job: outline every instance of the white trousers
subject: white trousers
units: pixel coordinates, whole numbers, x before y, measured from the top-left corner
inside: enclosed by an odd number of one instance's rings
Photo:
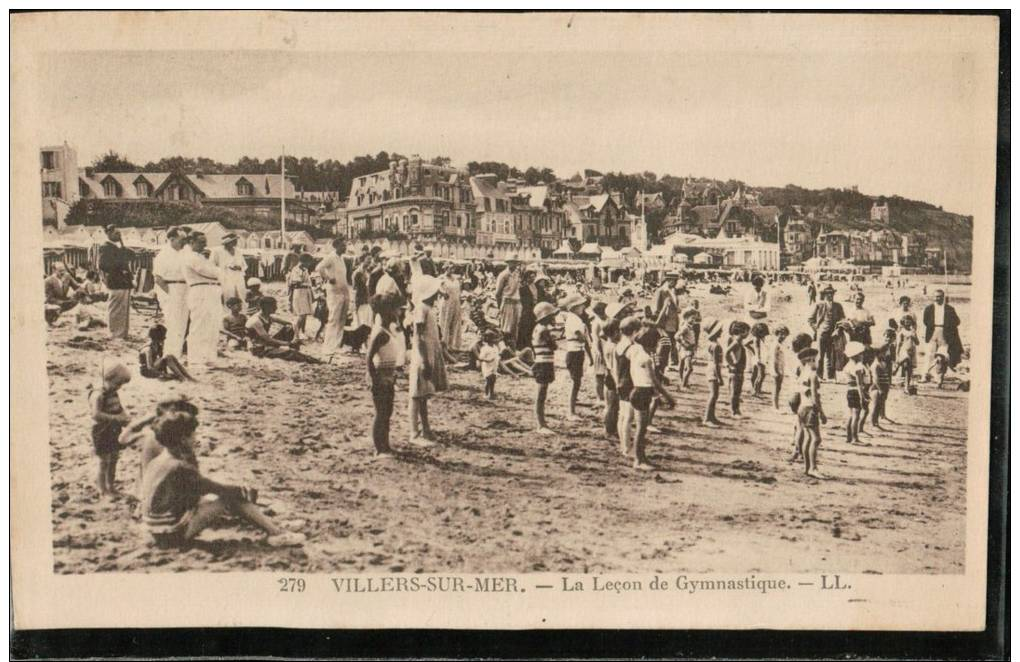
[[[188,287],[186,283],[169,283],[168,292],[164,293],[157,288],[157,292],[160,296],[160,304],[163,311],[167,333],[164,348],[164,353],[179,358],[183,357],[183,347],[189,318],[188,295]]]
[[[325,328],[323,350],[325,355],[329,355],[338,351],[341,345],[350,299],[348,292],[337,293],[326,290],[326,301],[329,313]]]
[[[190,286],[187,297],[190,320],[190,327],[187,338],[189,366],[213,363],[216,359],[219,330],[222,323],[221,289],[213,285]]]
[[[244,303],[247,292],[245,281],[244,272],[228,270],[221,278],[221,283],[223,302],[232,297],[236,297]]]
[[[926,365],[926,373],[931,369],[935,362],[935,355],[940,352],[948,357],[948,344],[945,339],[943,327],[939,326],[934,328],[932,336],[927,350]]]

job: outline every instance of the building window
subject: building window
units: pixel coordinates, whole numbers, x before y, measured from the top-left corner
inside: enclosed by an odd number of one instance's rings
[[[120,197],[120,188],[116,181],[111,178],[104,181],[103,186],[105,197],[111,198]]]
[[[42,161],[42,168],[46,170],[55,170],[58,166],[58,156],[56,152],[52,151],[44,151],[41,153]]]
[[[152,185],[145,181],[135,182],[136,193],[137,197],[144,198],[151,197],[152,193]]]
[[[417,214],[412,214],[411,213],[410,218],[411,227],[417,227],[419,223],[418,216]]]
[[[237,181],[236,187],[237,195],[243,197],[250,197],[254,196],[254,188],[252,184],[245,180]]]
[[[61,198],[61,182],[43,182],[43,197]]]

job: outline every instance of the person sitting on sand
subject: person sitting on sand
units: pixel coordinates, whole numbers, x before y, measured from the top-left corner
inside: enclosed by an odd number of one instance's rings
[[[262,281],[256,277],[249,277],[246,282],[247,291],[245,297],[245,306],[246,304],[245,314],[249,317],[259,314],[259,303],[263,296],[261,289]]]
[[[173,355],[164,355],[164,345],[167,333],[167,328],[159,323],[150,328],[148,334],[149,342],[139,350],[138,355],[141,375],[145,378],[167,380],[196,381]]]
[[[143,521],[154,542],[161,548],[184,547],[201,532],[226,516],[237,517],[262,529],[268,534],[266,541],[272,547],[301,545],[306,538],[303,534],[286,530],[276,525],[256,507],[257,492],[251,488],[218,483],[202,475],[193,449],[193,436],[198,424],[197,417],[183,411],[173,411],[161,415],[153,425],[155,438],[163,450],[145,466],[142,478],[140,503]]]
[[[93,423],[91,431],[93,449],[99,460],[96,484],[102,496],[117,494],[116,481],[116,471],[120,446],[120,436],[124,428],[131,420],[122,405],[118,393],[121,387],[131,381],[130,371],[122,364],[117,363],[106,367],[103,372],[101,388],[97,389],[89,387],[88,396],[91,408]]]
[[[286,321],[273,316],[277,309],[277,302],[275,297],[262,297],[259,303],[259,314],[250,317],[246,324],[247,335],[250,342],[251,353],[255,356],[310,363],[322,363],[318,359],[302,354],[299,350],[300,343],[294,339],[294,329]],[[271,325],[275,322],[282,324],[281,328],[273,334]]]
[[[403,336],[396,331],[397,318],[402,302],[401,298],[395,293],[374,294],[370,300],[374,321],[366,355],[366,369],[375,411],[372,430],[372,438],[377,456],[387,456],[392,454],[389,443],[390,423],[394,405],[396,372],[404,363],[405,349]]]
[[[247,344],[246,338],[247,334],[246,326],[248,319],[245,314],[241,312],[243,304],[239,298],[235,297],[231,297],[226,300],[225,305],[228,310],[228,314],[223,319],[221,333],[228,338],[228,347],[232,349],[247,349]]]

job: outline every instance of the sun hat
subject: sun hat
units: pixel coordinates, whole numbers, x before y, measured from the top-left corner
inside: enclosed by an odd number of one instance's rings
[[[128,382],[131,378],[131,374],[127,367],[120,363],[113,363],[113,364],[106,366],[103,371],[103,377],[104,381],[111,381],[115,379],[118,379],[123,382]]]
[[[634,305],[631,303],[621,303],[615,302],[607,305],[606,310],[607,316],[612,319],[622,319]]]
[[[797,353],[798,359],[802,361],[812,358],[816,357],[818,354],[818,349],[811,347],[803,349]]]
[[[580,305],[584,305],[588,301],[586,297],[578,293],[569,294],[560,301],[558,305],[561,310],[568,311],[573,308]]]
[[[546,318],[556,314],[560,311],[558,308],[552,304],[547,302],[541,302],[536,304],[533,310],[536,321],[540,321]]]
[[[856,341],[851,341],[845,346],[844,354],[849,358],[855,358],[864,353],[865,347],[863,343]]]
[[[435,277],[424,274],[415,279],[413,288],[414,292],[415,300],[420,302],[426,300],[440,292],[442,287],[442,281]]]
[[[257,277],[249,277],[246,282],[246,286],[250,288],[250,287],[261,286],[263,281]]]
[[[706,320],[703,326],[704,333],[709,340],[717,337],[722,334],[722,326],[719,320],[711,318]]]
[[[231,243],[237,243],[238,239],[237,235],[233,233],[227,233],[221,238],[221,243],[225,245]]]

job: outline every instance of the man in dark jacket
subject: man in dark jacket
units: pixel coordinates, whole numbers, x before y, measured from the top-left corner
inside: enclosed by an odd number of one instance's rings
[[[960,319],[953,306],[946,303],[945,293],[941,288],[934,292],[934,302],[925,307],[922,318],[925,331],[925,341],[928,345],[927,364],[928,371],[933,364],[936,354],[942,354],[946,356],[950,367],[955,367],[959,362],[962,356],[962,344],[959,334]],[[926,372],[925,381],[930,380],[930,373]]]
[[[99,248],[99,269],[103,276],[104,282],[109,291],[108,306],[108,326],[111,337],[118,338],[128,338],[129,329],[130,297],[133,286],[133,277],[130,264],[134,256],[133,252],[123,246],[119,230],[115,226],[111,225],[106,227],[107,242]]]
[[[820,379],[823,375],[823,363],[825,367],[826,379],[834,380],[836,368],[833,335],[836,330],[836,325],[845,317],[842,305],[834,301],[835,288],[830,284],[820,291],[821,299],[816,305],[809,319],[810,326],[814,329],[819,353],[817,365],[817,372]]]

